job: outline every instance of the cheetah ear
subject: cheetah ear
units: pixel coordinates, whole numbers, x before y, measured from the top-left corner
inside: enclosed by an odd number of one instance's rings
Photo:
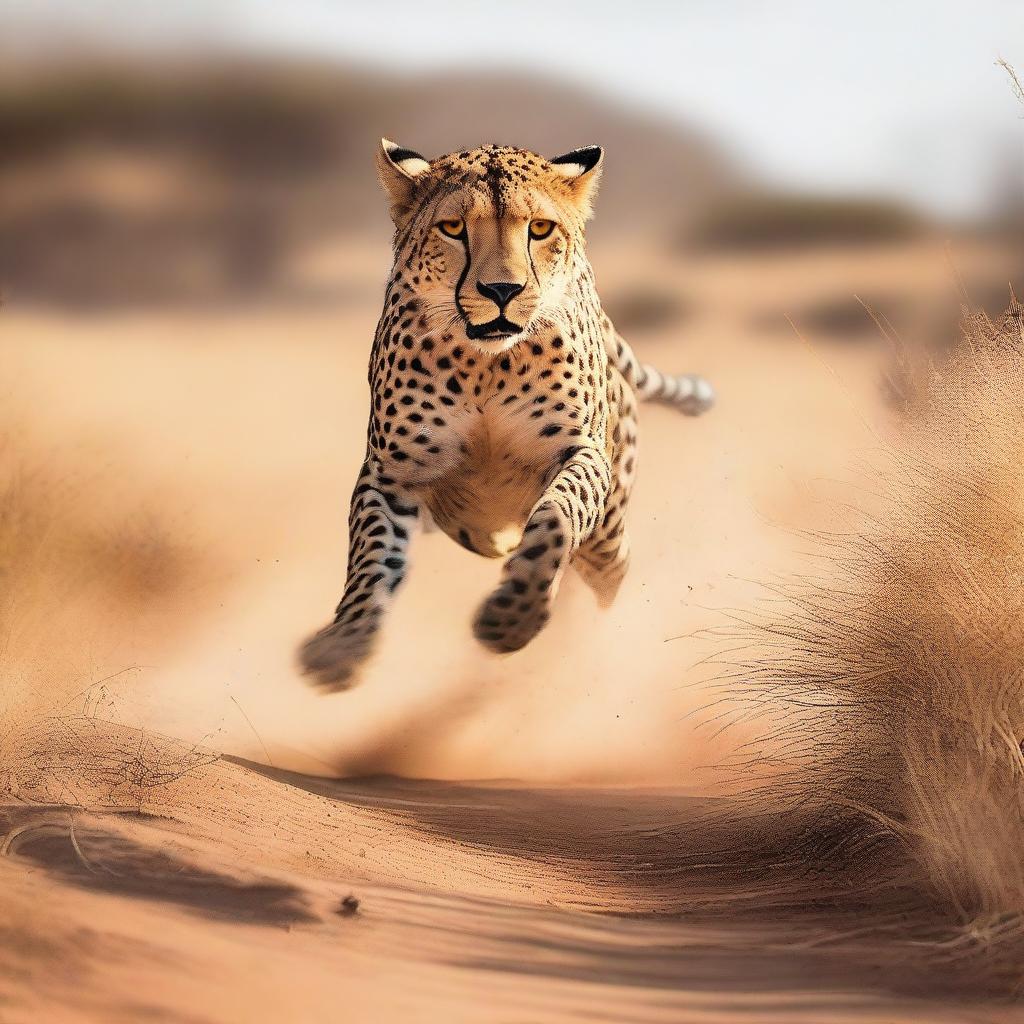
[[[414,204],[418,178],[431,169],[428,161],[417,152],[404,148],[385,138],[381,138],[376,160],[378,173],[381,184],[389,198],[392,218],[397,224],[407,216]]]
[[[570,186],[574,199],[586,218],[592,216],[592,203],[601,176],[604,152],[600,146],[587,146],[567,153],[549,160],[554,170],[565,179]]]

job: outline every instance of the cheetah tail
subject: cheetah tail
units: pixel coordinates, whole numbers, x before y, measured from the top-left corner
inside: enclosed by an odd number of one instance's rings
[[[673,406],[687,415],[696,416],[708,411],[714,404],[715,394],[711,384],[696,374],[666,375],[650,364],[641,363],[636,357],[628,343],[617,332],[613,332],[608,351],[610,359],[632,388],[640,401],[652,401]]]
[[[715,394],[711,385],[703,378],[694,374],[668,375],[648,364],[638,364],[635,387],[636,394],[641,401],[652,401],[673,406],[688,416],[696,416],[708,411],[714,404]]]

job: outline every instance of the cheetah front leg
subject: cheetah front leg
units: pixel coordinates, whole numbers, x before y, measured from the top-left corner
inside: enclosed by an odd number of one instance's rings
[[[563,574],[573,555],[588,539],[602,520],[610,489],[611,466],[605,453],[593,448],[582,447],[569,450],[563,457],[564,461],[530,514],[519,546],[505,564],[500,585],[481,607],[474,622],[474,635],[486,647],[498,653],[512,652],[525,646],[546,624]]]
[[[356,669],[370,654],[385,612],[405,574],[410,536],[416,525],[419,511],[412,493],[376,468],[367,460],[363,466],[352,496],[349,519],[349,550],[346,587],[332,623],[306,641],[300,653],[302,667],[318,686],[331,692],[347,688]]]

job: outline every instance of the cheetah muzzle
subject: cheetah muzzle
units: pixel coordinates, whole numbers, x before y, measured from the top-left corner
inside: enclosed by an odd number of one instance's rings
[[[426,517],[464,547],[487,558],[507,556],[499,586],[482,604],[473,623],[474,636],[490,650],[506,653],[523,648],[547,624],[566,568],[573,564],[604,604],[612,602],[629,563],[625,513],[637,469],[637,401],[661,401],[693,416],[711,407],[715,396],[706,381],[692,375],[670,376],[638,361],[602,309],[585,249],[585,226],[601,172],[602,149],[589,146],[550,160],[526,150],[491,145],[430,160],[383,139],[376,160],[395,226],[395,257],[370,357],[371,404],[366,453],[350,504],[347,582],[333,621],[302,646],[301,665],[316,684],[330,691],[348,687],[371,652],[394,594],[406,575],[410,537]]]

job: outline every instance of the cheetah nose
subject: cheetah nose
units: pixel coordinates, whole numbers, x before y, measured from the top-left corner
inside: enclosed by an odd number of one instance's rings
[[[507,304],[524,289],[524,285],[520,284],[504,282],[495,282],[489,283],[477,282],[477,289],[480,294],[496,303],[500,309],[504,309]]]

